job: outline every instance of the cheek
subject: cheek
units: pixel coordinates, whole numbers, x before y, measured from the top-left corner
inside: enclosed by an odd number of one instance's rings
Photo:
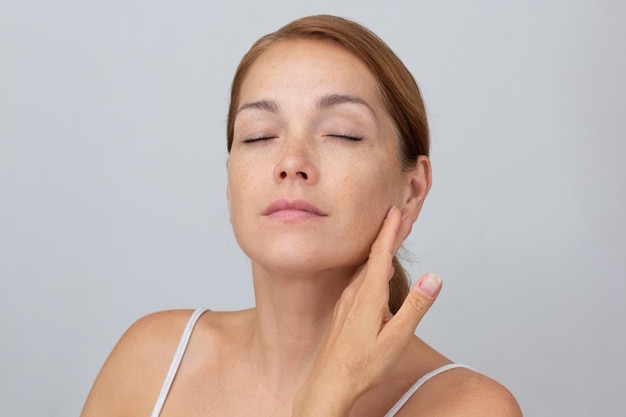
[[[398,173],[390,172],[389,168],[390,164],[388,161],[369,164],[364,170],[354,170],[346,179],[346,183],[351,185],[348,188],[349,196],[360,206],[363,212],[372,211],[379,215],[381,210],[385,212],[393,205],[397,205],[401,203],[401,179]]]
[[[250,184],[245,177],[229,174],[229,218],[234,236],[240,247],[250,258],[252,254],[249,247],[250,242],[255,242],[259,238],[257,229],[251,221],[254,217],[252,207],[256,206],[253,201],[255,193],[251,192]]]
[[[227,175],[228,181],[227,191],[228,205],[230,213],[231,222],[235,221],[242,209],[246,207],[246,201],[249,201],[254,198],[254,193],[250,193],[249,187],[254,187],[250,180],[246,174],[246,170],[242,168],[240,164],[229,164]]]
[[[390,173],[388,169],[381,169],[382,162],[378,164],[371,164],[364,170],[355,170],[343,179],[346,185],[343,197],[352,207],[348,212],[351,218],[346,221],[347,228],[343,232],[355,240],[353,244],[371,244],[376,237],[389,208],[394,205],[401,206],[401,181],[397,174]]]

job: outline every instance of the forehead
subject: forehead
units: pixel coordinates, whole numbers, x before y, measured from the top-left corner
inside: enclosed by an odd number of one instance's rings
[[[252,65],[241,86],[240,103],[245,100],[262,98],[255,95],[272,95],[284,91],[307,93],[332,94],[337,93],[354,95],[372,101],[372,105],[380,105],[378,81],[365,64],[358,58],[340,46],[329,41],[301,39],[295,40],[279,41],[260,54]]]

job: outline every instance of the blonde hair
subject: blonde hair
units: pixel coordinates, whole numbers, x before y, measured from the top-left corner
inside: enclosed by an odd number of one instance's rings
[[[264,36],[257,41],[243,57],[235,73],[232,84],[227,124],[227,145],[229,152],[233,143],[235,117],[240,98],[241,86],[252,65],[261,54],[275,43],[282,41],[302,39],[311,39],[331,42],[342,47],[366,64],[378,82],[382,103],[394,123],[402,169],[407,170],[415,166],[419,155],[429,155],[429,131],[425,107],[418,87],[413,77],[406,67],[385,42],[368,29],[357,23],[340,17],[325,15],[319,15],[301,18],[286,25],[275,32]],[[390,282],[390,295],[389,306],[392,313],[396,313],[409,292],[409,282],[406,272],[397,258],[393,258],[394,275]]]

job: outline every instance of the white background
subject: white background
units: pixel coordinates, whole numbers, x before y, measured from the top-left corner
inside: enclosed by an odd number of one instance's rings
[[[204,306],[214,309],[240,309],[253,304],[249,264],[237,247],[230,229],[225,198],[225,120],[230,79],[239,60],[255,39],[300,16],[327,12],[353,18],[377,32],[407,64],[423,90],[432,126],[434,186],[407,246],[414,258],[408,267],[414,278],[429,270],[444,276],[444,292],[418,330],[420,336],[454,360],[470,365],[503,382],[518,397],[526,416],[622,416],[625,373],[625,176],[626,3],[619,1],[363,1],[318,1],[316,5],[294,5],[290,2],[130,1],[40,1],[1,1],[0,14],[0,406],[3,416],[76,416],[104,359],[124,330],[139,317],[155,310]]]

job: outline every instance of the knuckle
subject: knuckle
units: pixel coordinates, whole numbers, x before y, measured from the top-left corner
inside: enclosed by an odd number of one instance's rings
[[[422,317],[426,313],[433,303],[433,299],[428,299],[413,292],[411,292],[406,300],[409,308]]]

